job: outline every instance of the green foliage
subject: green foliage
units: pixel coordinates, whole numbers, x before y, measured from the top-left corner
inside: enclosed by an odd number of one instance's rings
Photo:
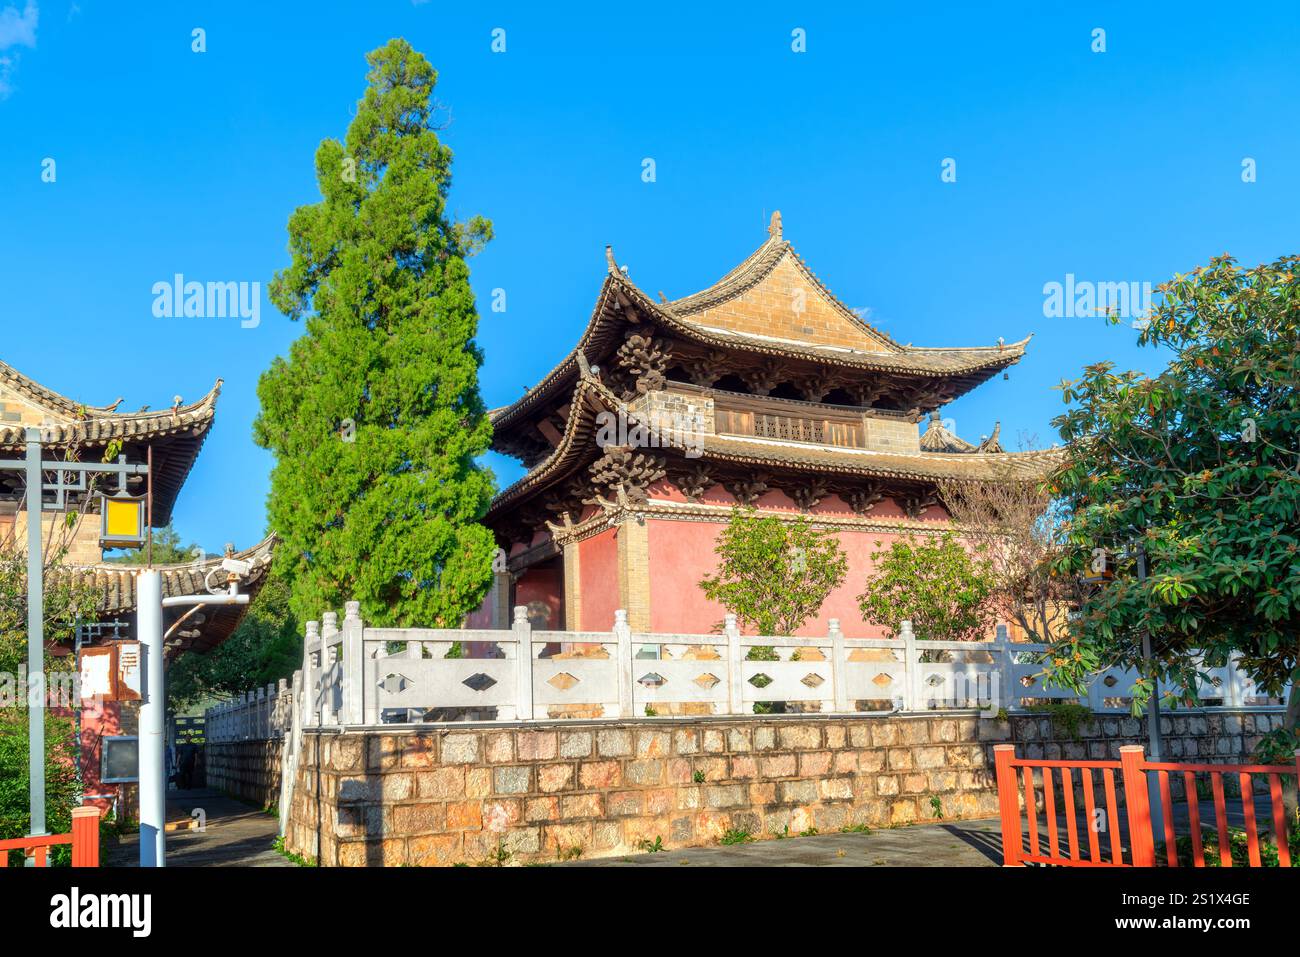
[[[705,779],[705,775],[703,771],[698,769],[694,771],[693,770],[692,779],[694,783],[704,783]]]
[[[180,536],[171,523],[153,532],[152,555],[154,564],[176,564],[190,562],[207,556],[197,544],[184,545]],[[140,566],[145,565],[150,551],[146,548],[126,550],[106,560],[112,563]]]
[[[1295,764],[1295,753],[1300,750],[1300,733],[1293,729],[1282,727],[1273,730],[1262,736],[1255,748],[1253,756],[1258,762],[1266,764]]]
[[[280,574],[273,570],[239,626],[225,642],[208,652],[185,651],[168,669],[167,684],[169,704],[173,710],[181,710],[207,699],[232,697],[290,676],[301,665],[302,645],[300,626],[290,609],[290,590]]]
[[[940,538],[919,540],[912,538],[896,540],[888,548],[872,553],[873,569],[858,600],[865,622],[884,626],[895,637],[902,621],[910,620],[917,639],[952,641],[979,640],[994,623],[989,598],[993,585],[988,562],[973,557],[951,533],[944,533]]]
[[[641,839],[636,846],[641,850],[647,853],[656,853],[665,851],[661,836],[656,836],[653,841],[646,839]]]
[[[1243,828],[1228,828],[1229,852],[1233,867],[1249,867],[1250,863],[1248,836]],[[1202,834],[1202,852],[1206,867],[1222,867],[1217,830],[1205,829]],[[1260,863],[1264,867],[1280,867],[1280,862],[1276,838],[1266,835],[1259,838]],[[1191,835],[1177,836],[1175,842],[1179,866],[1191,867],[1194,861]],[[1293,867],[1300,866],[1300,827],[1293,823],[1287,836],[1289,853]],[[1163,853],[1157,855],[1158,861],[1163,862]]]
[[[325,139],[315,155],[321,202],[297,208],[288,222],[292,263],[274,278],[269,298],[292,319],[305,321],[305,334],[261,377],[255,440],[276,455],[268,506],[270,522],[282,539],[276,558],[292,589],[291,607],[302,621],[358,598],[365,618],[376,625],[454,627],[479,604],[490,584],[494,536],[479,522],[493,494],[493,476],[475,463],[490,444],[492,430],[477,387],[482,355],[475,341],[478,320],[466,260],[491,237],[491,224],[479,217],[454,223],[447,206],[452,155],[439,138],[431,99],[438,74],[405,40],[395,39],[369,54],[369,84],[342,142]]]
[[[25,837],[30,830],[28,747],[28,708],[0,708],[0,841]],[[45,723],[46,747],[46,830],[51,833],[66,833],[71,828],[71,810],[77,803],[78,786],[76,764],[79,758],[71,720],[47,713]],[[63,847],[51,851],[51,862],[55,864],[67,863],[70,858],[70,849]],[[21,865],[21,855],[15,852],[10,857],[10,866]]]
[[[71,670],[75,663],[70,656],[51,656],[47,650],[53,646],[72,647],[76,620],[93,618],[98,597],[85,579],[63,564],[65,548],[55,548],[46,561],[44,571],[44,635],[46,643],[45,667],[49,671]],[[0,671],[15,675],[27,662],[27,582],[26,547],[0,550]]]
[[[1287,679],[1300,682],[1300,405],[1300,349],[1300,282],[1295,255],[1247,270],[1226,255],[1160,286],[1163,296],[1140,333],[1139,344],[1173,354],[1165,370],[1154,378],[1133,371],[1117,373],[1109,361],[1086,366],[1080,379],[1060,385],[1068,410],[1053,422],[1069,445],[1069,458],[1051,479],[1068,511],[1067,535],[1055,569],[1060,576],[1086,576],[1103,548],[1116,564],[1115,575],[1089,593],[1070,637],[1059,642],[1048,664],[1051,680],[1076,690],[1101,666],[1113,664],[1139,669],[1141,677],[1132,690],[1135,712],[1149,700],[1153,677],[1194,688],[1196,650],[1205,650],[1207,667],[1221,666],[1233,651],[1264,693],[1279,694]],[[1156,664],[1147,668],[1140,648],[1143,631],[1151,635]],[[1145,582],[1135,572],[1138,539],[1150,566]]]
[[[1030,712],[1047,715],[1050,719],[1053,729],[1058,733],[1067,734],[1073,741],[1081,740],[1081,728],[1095,717],[1090,707],[1074,702],[1053,701],[1030,705],[1025,709]]]
[[[748,843],[752,842],[756,840],[747,829],[735,828],[737,829],[727,829],[719,839],[719,843],[723,845],[734,845]]]
[[[287,850],[286,845],[285,837],[281,835],[275,838],[272,845],[273,849],[292,862],[301,867],[315,867],[319,866],[317,861]]]
[[[719,603],[736,616],[740,626],[764,635],[788,636],[815,615],[831,591],[844,581],[848,561],[834,534],[816,529],[804,516],[788,522],[774,516],[761,516],[754,508],[736,509],[714,546],[720,562],[715,576],[705,577],[699,584],[708,599]]]

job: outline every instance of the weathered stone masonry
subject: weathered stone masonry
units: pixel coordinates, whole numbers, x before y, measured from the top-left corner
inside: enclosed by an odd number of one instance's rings
[[[327,865],[431,865],[481,862],[500,848],[510,852],[512,862],[551,861],[577,847],[587,857],[635,853],[640,841],[660,838],[666,847],[711,845],[728,829],[744,829],[758,838],[816,828],[823,833],[856,824],[883,826],[935,820],[934,798],[945,819],[994,816],[998,809],[991,746],[1008,740],[1023,745],[1023,754],[1053,758],[1115,758],[1121,745],[1145,741],[1145,721],[1121,716],[1097,716],[1071,740],[1042,715],[1017,715],[1002,722],[965,713],[953,716],[684,718],[521,726],[483,725],[393,731],[307,733],[287,833],[288,848]],[[1229,762],[1246,759],[1261,735],[1281,723],[1281,713],[1214,711],[1184,713],[1162,719],[1170,757]]]

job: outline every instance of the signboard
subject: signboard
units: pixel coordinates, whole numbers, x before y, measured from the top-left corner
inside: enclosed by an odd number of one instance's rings
[[[139,763],[138,740],[136,736],[107,736],[102,739],[101,783],[133,783],[139,780]]]
[[[117,688],[117,657],[113,645],[100,646],[83,648],[80,653],[79,667],[80,679],[80,697],[83,702],[95,700],[116,700]]]
[[[95,700],[110,701],[141,701],[143,696],[143,672],[141,643],[134,641],[123,641],[104,645],[87,647],[81,650],[79,663],[80,681],[80,696],[83,702]]]
[[[116,644],[117,660],[117,690],[118,700],[129,701],[140,701],[143,695],[143,676],[141,643],[134,641],[127,641]]]

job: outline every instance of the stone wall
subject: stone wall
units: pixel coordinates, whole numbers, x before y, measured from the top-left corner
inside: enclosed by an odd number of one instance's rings
[[[1005,741],[1023,744],[1022,754],[1060,758],[1115,758],[1121,745],[1144,741],[1144,721],[1122,717],[1099,717],[1070,735],[1045,716],[1027,715],[999,721],[968,715],[706,717],[521,725],[483,725],[395,731],[308,732],[305,736],[287,834],[289,849],[328,865],[440,865],[483,862],[505,851],[512,863],[548,862],[580,850],[585,858],[635,853],[643,840],[669,847],[712,845],[728,830],[743,830],[759,838],[864,825],[877,827],[997,815],[998,807],[991,746]],[[1215,711],[1165,718],[1170,756],[1231,761],[1245,758],[1260,735],[1281,721],[1281,713]]]
[[[205,746],[205,785],[262,807],[273,807],[279,803],[283,738],[274,738],[267,740],[251,740],[221,743],[208,742]]]

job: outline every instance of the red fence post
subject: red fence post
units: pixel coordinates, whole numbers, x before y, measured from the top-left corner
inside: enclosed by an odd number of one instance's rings
[[[1120,755],[1129,831],[1130,849],[1133,867],[1155,867],[1154,837],[1152,829],[1147,782],[1143,767],[1145,763],[1144,749],[1140,744],[1120,747]]]
[[[73,867],[99,867],[99,831],[100,809],[92,804],[72,809],[71,843]]]
[[[1002,842],[1005,866],[1018,866],[1021,862],[1021,841],[1020,812],[1016,774],[1012,762],[1015,756],[1015,746],[1008,744],[994,745],[995,766],[1000,808]]]

